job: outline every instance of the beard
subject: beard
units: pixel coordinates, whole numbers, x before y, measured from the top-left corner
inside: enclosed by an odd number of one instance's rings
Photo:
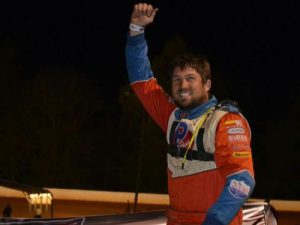
[[[208,100],[209,99],[205,96],[201,96],[201,97],[196,98],[198,99],[193,98],[189,100],[182,100],[178,98],[173,98],[173,99],[175,103],[180,109],[185,110],[191,110],[207,102]]]

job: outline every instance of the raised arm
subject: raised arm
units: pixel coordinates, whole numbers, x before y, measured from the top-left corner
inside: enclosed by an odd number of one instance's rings
[[[151,67],[150,61],[148,57],[148,47],[144,33],[144,27],[152,23],[158,9],[153,9],[152,5],[140,3],[135,5],[132,13],[129,27],[130,31],[127,37],[126,50],[126,62],[130,84],[141,102],[149,114],[165,133],[167,130],[167,124],[169,116],[176,106],[166,94],[162,87],[159,85],[154,77]]]

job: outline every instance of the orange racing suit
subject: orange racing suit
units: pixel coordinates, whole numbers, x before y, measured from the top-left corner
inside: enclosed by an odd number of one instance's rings
[[[242,205],[250,196],[255,185],[250,143],[251,135],[249,125],[236,106],[230,103],[218,104],[216,99],[213,95],[208,102],[189,111],[180,110],[165,92],[154,77],[147,54],[147,44],[143,34],[135,36],[127,36],[126,59],[130,83],[134,91],[149,114],[166,134],[169,147],[167,155],[168,163],[168,190],[170,201],[170,206],[167,213],[168,225],[188,224],[221,225],[228,224],[235,225],[242,224]]]

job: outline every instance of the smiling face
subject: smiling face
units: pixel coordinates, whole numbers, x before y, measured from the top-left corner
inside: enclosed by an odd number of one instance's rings
[[[172,78],[172,96],[174,100],[178,107],[182,109],[189,110],[200,105],[201,105],[209,100],[209,92],[211,85],[211,80],[209,79],[204,82],[199,72],[197,72],[194,68],[187,66],[183,68],[177,67],[174,68]]]

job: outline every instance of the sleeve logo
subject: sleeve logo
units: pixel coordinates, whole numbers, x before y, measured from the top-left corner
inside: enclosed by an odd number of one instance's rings
[[[234,125],[239,126],[243,126],[243,124],[241,120],[228,120],[224,122],[226,126],[230,126]]]
[[[229,192],[233,197],[238,198],[246,198],[249,194],[250,190],[250,186],[246,185],[244,181],[239,181],[234,179],[233,181],[232,179],[228,188]]]
[[[245,129],[240,127],[234,127],[227,130],[228,134],[245,134]]]
[[[246,135],[231,135],[229,136],[228,137],[228,141],[231,143],[248,143],[248,139]]]
[[[234,152],[232,155],[233,157],[238,158],[250,158],[251,156],[250,152]]]

